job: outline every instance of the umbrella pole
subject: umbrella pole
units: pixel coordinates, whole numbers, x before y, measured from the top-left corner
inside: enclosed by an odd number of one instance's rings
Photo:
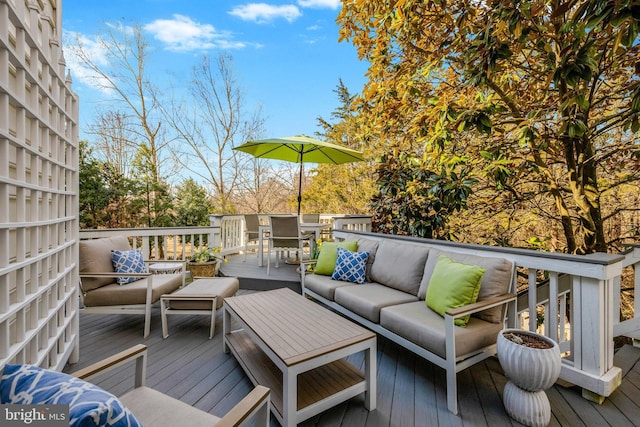
[[[299,183],[297,201],[298,205],[297,208],[297,213],[298,217],[300,217],[301,211],[301,198],[302,200],[301,191],[303,168],[302,157],[301,159],[299,171]]]
[[[302,178],[303,170],[302,153],[301,158],[299,172],[299,183],[297,201],[298,206],[297,207],[297,211],[298,221],[300,221],[301,207],[301,198],[302,200],[301,192]],[[290,259],[285,261],[287,264],[298,265],[300,264],[300,258],[299,253],[300,252],[296,251],[295,259]]]

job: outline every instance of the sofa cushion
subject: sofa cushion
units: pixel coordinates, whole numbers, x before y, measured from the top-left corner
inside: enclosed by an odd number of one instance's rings
[[[443,255],[440,255],[437,262],[430,280],[426,296],[426,305],[437,313],[444,317],[445,313],[449,310],[461,307],[476,302],[478,295],[482,277],[486,270],[482,267],[455,262]],[[465,327],[468,322],[470,315],[466,315],[455,319],[454,323],[458,326]]]
[[[357,242],[353,241],[344,241],[342,242],[323,242],[318,258],[317,262],[314,268],[314,274],[326,275],[330,276],[333,273],[337,259],[337,248],[340,247],[352,251],[357,251]]]
[[[114,273],[111,254],[111,250],[130,250],[129,242],[126,236],[113,236],[115,237],[86,240],[79,241],[79,270],[80,274],[100,273]],[[115,282],[115,278],[111,277],[103,278],[82,278],[82,290],[86,292]]]
[[[162,275],[153,275],[146,279],[133,282],[125,286],[121,286],[115,283],[98,288],[86,293],[83,301],[86,306],[102,306],[121,305],[146,304],[147,282],[152,279],[152,302],[158,301],[161,295],[172,293],[183,284],[182,274],[164,274]]]
[[[428,308],[423,301],[408,303],[385,307],[380,311],[380,325],[390,331],[443,358],[446,358],[446,343],[444,318]],[[502,329],[502,325],[488,322],[472,317],[465,328],[454,326],[456,352],[456,356],[461,356],[473,352],[496,342],[498,332]]]
[[[513,263],[503,258],[485,257],[474,255],[442,251],[435,249],[431,249],[424,269],[424,273],[418,294],[419,299],[425,299],[431,277],[439,255],[444,255],[457,262],[479,266],[485,268],[486,272],[483,276],[477,301],[480,301],[507,293],[511,282],[513,269]],[[502,323],[502,307],[495,307],[472,315],[472,317],[477,317],[484,320],[495,323]]]
[[[142,253],[139,249],[135,249],[131,250],[114,250],[111,252],[112,256],[112,261],[114,272],[119,273],[148,273],[148,270],[143,258]],[[124,285],[140,279],[135,277],[117,277],[116,282],[120,285]]]
[[[109,426],[120,427],[127,427],[140,426],[139,422],[117,397],[90,383],[67,374],[26,364],[20,365],[7,364],[0,380],[0,403],[5,404],[56,404],[69,405],[69,425],[75,427]]]
[[[334,299],[334,293],[337,288],[348,286],[356,286],[355,284],[348,282],[334,280],[329,276],[313,274],[305,274],[304,284],[305,288],[315,293],[328,300],[333,301]]]
[[[417,295],[429,251],[428,247],[421,245],[399,243],[389,239],[385,239],[380,242],[378,247],[374,262],[371,268],[371,280],[398,290],[409,293],[413,295]]]
[[[335,301],[349,310],[375,323],[379,323],[380,317],[380,310],[386,306],[416,301],[418,297],[377,283],[370,283],[363,286],[356,285],[338,288],[335,291]]]
[[[366,266],[369,253],[367,252],[352,252],[340,247],[336,249],[338,254],[335,268],[331,278],[334,280],[345,281],[363,285],[366,281]]]
[[[367,260],[366,273],[365,278],[366,282],[371,282],[371,269],[374,262],[379,244],[378,240],[369,239],[358,235],[348,235],[345,240],[356,241],[358,245],[356,249],[360,252],[368,252],[369,256]]]

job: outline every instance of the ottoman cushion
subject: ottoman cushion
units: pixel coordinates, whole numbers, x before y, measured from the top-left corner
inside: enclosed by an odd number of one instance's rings
[[[221,308],[224,298],[233,296],[239,288],[239,282],[237,278],[233,277],[215,277],[217,278],[197,279],[191,283],[170,295],[177,295],[184,296],[188,295],[203,296],[218,296],[217,301],[216,308]],[[208,310],[212,309],[210,301],[186,300],[171,300],[169,304],[170,309],[191,310]]]

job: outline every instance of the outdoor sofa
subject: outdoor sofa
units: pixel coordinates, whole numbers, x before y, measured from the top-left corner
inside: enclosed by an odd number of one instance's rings
[[[144,332],[145,338],[150,334],[151,308],[153,304],[159,301],[161,296],[165,294],[170,294],[184,285],[184,265],[181,272],[170,274],[151,274],[145,268],[145,272],[136,273],[130,272],[116,272],[113,264],[112,251],[120,251],[127,252],[132,251],[127,236],[114,236],[114,237],[86,240],[81,240],[79,244],[79,254],[80,290],[81,306],[85,312],[97,313],[145,315]],[[119,284],[116,278],[130,278],[134,280],[129,283]]]
[[[493,258],[452,251],[442,251],[418,242],[398,240],[379,234],[361,234],[347,234],[340,245],[353,247],[353,242],[357,243],[356,252],[369,252],[364,285],[332,278],[325,269],[324,274],[318,274],[320,261],[313,273],[301,269],[301,283],[303,295],[309,296],[446,370],[447,396],[448,409],[454,414],[458,414],[456,373],[495,354],[498,332],[504,327],[508,306],[516,307],[514,262],[503,258]],[[487,270],[482,274],[476,302],[438,314],[427,305],[425,299],[441,255],[441,266],[448,260],[453,261],[444,267],[438,266],[438,288],[432,287],[433,295],[444,286],[445,292],[451,290],[454,299],[459,292],[446,288],[455,284],[440,280],[445,269],[459,266],[461,270]],[[468,317],[467,327],[456,326],[456,322],[462,323]],[[325,242],[318,261],[322,258]]]

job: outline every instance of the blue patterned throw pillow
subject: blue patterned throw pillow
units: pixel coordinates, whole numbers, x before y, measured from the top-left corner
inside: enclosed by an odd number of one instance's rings
[[[92,427],[96,426],[115,427],[136,427],[141,425],[135,417],[115,396],[92,384],[82,380],[60,372],[48,370],[32,365],[23,365],[7,364],[4,369],[0,382],[0,401],[4,404],[58,404],[69,405],[69,426],[74,427]]]
[[[336,264],[334,271],[331,277],[334,280],[345,281],[360,284],[364,284],[366,280],[366,266],[369,252],[354,252],[338,247],[338,252]]]
[[[115,273],[147,273],[148,271],[141,252],[139,249],[125,251],[121,250],[112,250],[112,262]],[[140,279],[133,277],[119,277],[115,279],[119,285],[124,285]]]

